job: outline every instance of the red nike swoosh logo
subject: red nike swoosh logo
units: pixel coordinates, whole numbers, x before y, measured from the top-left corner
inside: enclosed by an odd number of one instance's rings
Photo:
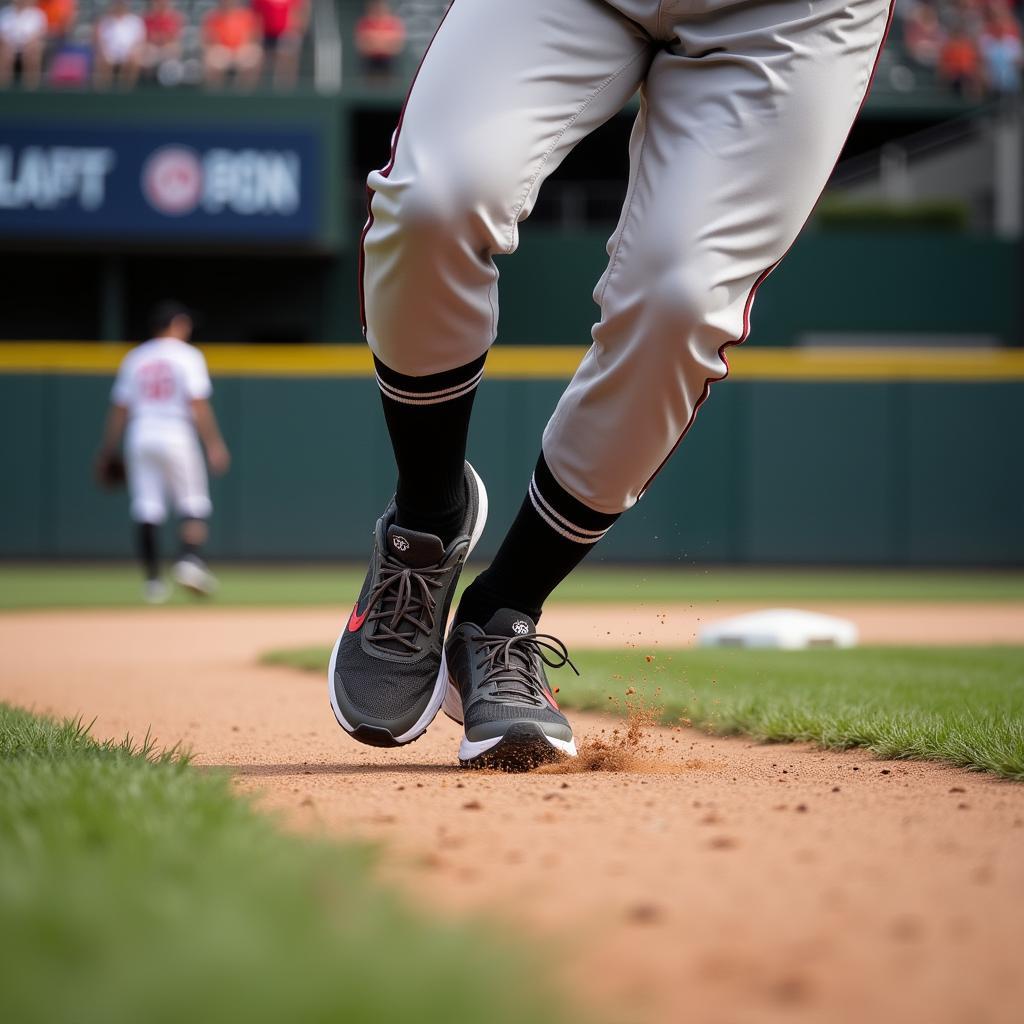
[[[554,710],[559,711],[560,709],[553,695],[546,690],[544,690],[543,695]]]
[[[363,624],[367,614],[368,608],[361,614],[357,614],[358,610],[358,600],[353,608],[348,624],[348,630],[353,633],[359,631]]]

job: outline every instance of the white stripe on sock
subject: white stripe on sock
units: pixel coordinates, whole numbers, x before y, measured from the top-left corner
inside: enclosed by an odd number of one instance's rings
[[[582,528],[559,513],[543,495],[538,486],[534,475],[531,479],[530,486],[537,499],[543,506],[546,512],[570,530],[584,537],[592,537],[599,539],[605,535],[610,527],[594,530]]]
[[[447,388],[429,392],[415,392],[399,389],[383,380],[379,374],[376,375],[378,384],[382,392],[388,397],[395,401],[407,404],[436,404],[456,399],[472,391],[478,384],[482,378],[484,371],[482,367],[474,376],[467,381]]]
[[[597,531],[586,531],[577,527],[553,510],[540,493],[532,479],[528,492],[532,504],[537,512],[549,527],[562,536],[574,542],[587,545],[597,543],[606,533],[608,529]]]

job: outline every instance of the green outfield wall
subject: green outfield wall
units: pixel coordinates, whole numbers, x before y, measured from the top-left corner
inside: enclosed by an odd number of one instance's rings
[[[800,352],[736,350],[735,378],[716,385],[690,434],[643,500],[612,529],[600,552],[607,560],[901,564],[1019,564],[1024,562],[1024,463],[1020,411],[1024,404],[1024,365],[1019,354],[925,353],[809,356]],[[214,483],[213,554],[233,558],[363,558],[371,527],[393,484],[392,465],[377,396],[362,349],[310,348],[249,358],[242,349],[212,355],[216,408],[235,458],[230,475]],[[100,493],[91,480],[91,467],[119,349],[76,345],[74,358],[26,345],[6,353],[0,345],[0,472],[5,483],[0,522],[0,556],[34,558],[122,556],[130,554],[126,496]],[[476,403],[470,455],[487,482],[494,512],[480,551],[489,554],[518,506],[536,455],[540,432],[580,351],[535,349],[533,357],[497,350]]]
[[[145,329],[152,304],[170,293],[203,312],[205,340],[239,342],[348,342],[360,337],[357,254],[170,252],[108,253],[99,258],[93,252],[4,251],[0,244],[0,277],[17,300],[0,323],[0,337],[47,339],[66,337],[112,340],[137,339]],[[892,236],[809,230],[758,292],[752,319],[752,342],[762,346],[799,344],[808,334],[852,334],[890,344],[907,335],[930,338],[937,345],[969,335],[1016,347],[1024,336],[1021,247],[993,239],[894,232]],[[527,225],[519,253],[499,258],[502,343],[548,345],[587,341],[598,311],[590,296],[606,261],[604,231],[565,235]]]
[[[815,230],[812,224],[758,292],[752,318],[752,338],[758,345],[793,345],[809,334],[879,334],[891,341],[905,334],[930,335],[938,341],[950,335],[986,335],[1007,345],[1018,345],[1023,336],[1021,282],[1024,278],[1021,247],[1015,243],[945,232],[874,232]],[[507,342],[557,344],[569,339],[585,341],[598,312],[590,296],[606,262],[606,233],[598,231],[566,235],[525,226],[519,252],[497,260],[501,275],[501,338]]]

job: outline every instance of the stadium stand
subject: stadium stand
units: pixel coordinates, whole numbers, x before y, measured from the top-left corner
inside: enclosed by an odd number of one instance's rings
[[[1022,79],[1021,0],[898,0],[894,24],[876,76],[874,90],[876,98],[913,97],[923,103],[948,101],[951,94],[973,103],[995,94],[1020,92]],[[314,15],[303,39],[297,74],[273,75],[273,61],[267,58],[264,79],[285,87],[312,83],[314,36],[325,31],[339,32],[342,73],[337,79],[342,87],[355,88],[382,84],[382,75],[374,74],[356,48],[357,26],[374,4],[361,0],[310,0]],[[95,28],[107,9],[108,0],[42,0],[50,26],[44,82],[56,86],[86,85],[91,79]],[[388,10],[404,25],[404,46],[391,64],[383,84],[399,91],[404,88],[449,3],[444,0],[392,0]],[[202,84],[203,20],[216,6],[215,0],[180,0],[172,5],[182,18],[180,65],[170,65],[163,74],[142,75],[140,86],[156,82],[165,86]],[[149,4],[131,0],[130,9],[144,18],[149,12]],[[330,17],[314,16],[326,6]]]

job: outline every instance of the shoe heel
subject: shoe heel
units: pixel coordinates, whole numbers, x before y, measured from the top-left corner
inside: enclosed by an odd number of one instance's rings
[[[475,480],[478,493],[478,512],[477,519],[472,532],[466,555],[467,560],[474,550],[482,535],[486,524],[489,508],[487,490],[481,478],[472,465],[467,460],[466,465]]]
[[[444,671],[446,687],[445,694],[442,704],[442,710],[446,716],[459,725],[463,725],[463,713],[461,697],[457,688],[448,673],[447,666],[447,660],[444,659]]]

